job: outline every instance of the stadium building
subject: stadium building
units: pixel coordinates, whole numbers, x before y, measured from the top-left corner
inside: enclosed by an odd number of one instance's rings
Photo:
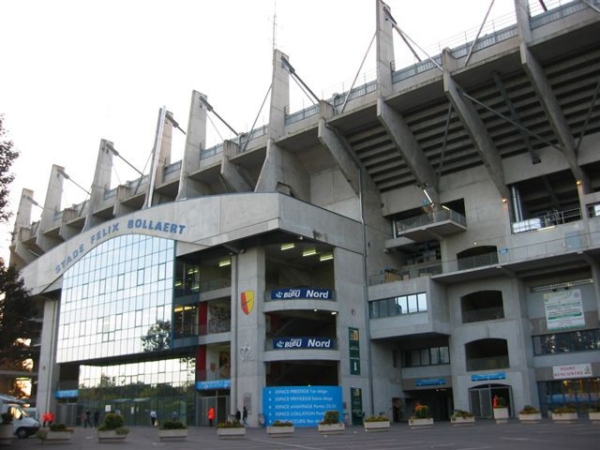
[[[11,247],[11,262],[20,268],[27,287],[44,303],[37,387],[37,409],[57,411],[57,420],[74,424],[83,410],[120,411],[129,425],[149,423],[149,412],[156,409],[161,417],[178,416],[193,425],[205,425],[207,408],[214,406],[220,421],[246,406],[251,427],[280,416],[297,420],[311,408],[341,409],[348,423],[360,423],[362,414],[387,413],[396,421],[407,420],[416,401],[429,406],[436,420],[447,420],[455,408],[473,411],[477,417],[490,417],[494,395],[506,399],[513,417],[527,403],[546,411],[560,404],[574,404],[582,413],[600,397],[600,1],[594,0],[564,2],[515,0],[514,20],[501,29],[483,31],[467,43],[404,66],[394,60],[394,37],[402,33],[386,4],[376,1],[376,78],[297,112],[289,112],[290,80],[302,81],[286,54],[274,50],[269,122],[211,148],[205,148],[207,116],[213,111],[205,95],[193,91],[183,160],[171,162],[171,138],[177,123],[167,109],[160,110],[151,171],[134,181],[110,189],[116,143],[101,141],[89,200],[69,207],[61,205],[65,169],[53,166],[40,220],[32,223],[32,191],[23,191]]]

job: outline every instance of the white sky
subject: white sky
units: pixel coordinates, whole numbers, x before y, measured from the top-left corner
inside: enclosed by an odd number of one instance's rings
[[[215,111],[239,132],[250,131],[271,82],[274,13],[276,9],[276,46],[287,54],[298,75],[321,98],[349,89],[375,32],[375,0],[0,0],[0,65],[0,114],[4,114],[4,125],[21,155],[12,167],[17,179],[11,186],[11,209],[16,213],[22,188],[34,189],[34,200],[43,205],[52,163],[62,165],[72,180],[90,190],[100,139],[110,139],[123,157],[146,174],[149,170],[147,163],[152,147],[159,107],[166,106],[185,131],[192,89],[206,94]],[[387,0],[398,26],[423,48],[436,55],[443,46],[459,46],[476,35],[492,0]],[[495,0],[485,28],[501,28],[514,22],[514,0]],[[216,128],[209,121],[207,147],[233,137],[214,115],[208,114]],[[62,208],[85,200],[87,195],[72,182],[65,180]],[[138,177],[124,162],[116,158],[113,186]],[[396,68],[414,63],[405,46],[394,32]],[[374,79],[375,43],[367,56],[358,84]],[[291,80],[292,112],[312,104]],[[0,256],[7,258],[13,222],[0,228]],[[184,138],[176,129],[171,161],[181,160]],[[256,125],[267,123],[268,103]],[[41,210],[33,206],[33,216],[36,221]]]

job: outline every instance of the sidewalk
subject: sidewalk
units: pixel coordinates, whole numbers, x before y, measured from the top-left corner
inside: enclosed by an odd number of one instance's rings
[[[448,422],[435,423],[433,427],[425,429],[410,429],[406,423],[393,424],[389,432],[365,433],[362,427],[348,426],[342,435],[321,436],[315,428],[296,428],[294,436],[286,438],[273,438],[268,436],[264,428],[248,428],[244,439],[219,439],[215,427],[189,428],[187,441],[160,443],[155,427],[133,427],[124,443],[98,444],[94,429],[77,428],[71,442],[62,444],[47,443],[43,445],[54,450],[82,450],[116,448],[123,450],[149,450],[153,448],[165,448],[177,450],[207,449],[214,450],[280,450],[284,449],[297,450],[409,450],[438,448],[449,449],[464,449],[559,450],[574,448],[581,450],[597,449],[600,441],[600,426],[583,419],[574,424],[556,425],[548,418],[537,424],[524,425],[514,420],[499,426],[494,421],[480,420],[474,426],[454,427]],[[39,449],[43,443],[32,437],[28,439],[15,440],[10,448],[18,450]]]

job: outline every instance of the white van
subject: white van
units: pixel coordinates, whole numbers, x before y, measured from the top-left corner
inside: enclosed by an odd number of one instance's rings
[[[1,394],[0,395],[0,413],[10,413],[13,418],[12,422],[13,430],[13,434],[20,438],[26,438],[36,433],[41,427],[39,422],[27,414],[19,402],[19,400],[13,397]]]

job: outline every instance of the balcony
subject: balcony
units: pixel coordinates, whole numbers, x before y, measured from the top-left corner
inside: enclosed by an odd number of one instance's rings
[[[424,214],[404,219],[398,220],[394,223],[395,233],[395,238],[406,238],[416,242],[423,242],[463,232],[467,230],[466,220],[465,216],[449,209],[441,209],[428,214]]]

